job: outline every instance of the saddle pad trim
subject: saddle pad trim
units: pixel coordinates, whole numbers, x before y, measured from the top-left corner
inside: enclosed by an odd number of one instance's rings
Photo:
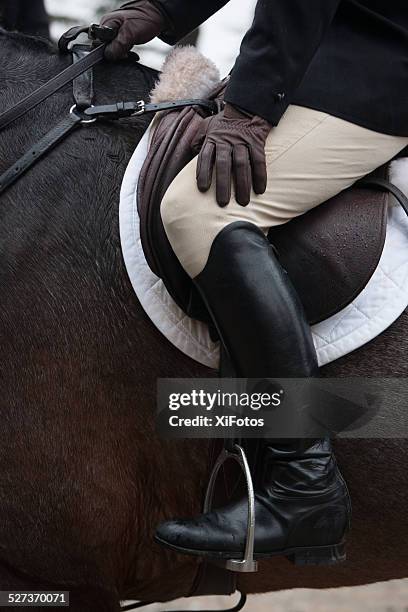
[[[214,368],[219,360],[219,346],[211,341],[206,326],[188,317],[175,303],[168,293],[161,279],[153,274],[146,261],[142,247],[140,235],[140,226],[137,205],[137,185],[139,173],[146,157],[150,135],[150,127],[143,137],[130,161],[123,180],[120,199],[120,212],[119,216],[122,251],[128,275],[137,296],[143,308],[157,328],[162,332],[165,337],[184,353],[206,366]]]

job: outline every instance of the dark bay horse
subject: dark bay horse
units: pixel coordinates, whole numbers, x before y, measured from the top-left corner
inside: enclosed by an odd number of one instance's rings
[[[121,256],[118,227],[119,186],[128,160],[147,125],[146,120],[134,119],[117,124],[102,123],[78,130],[37,165],[0,199],[0,334],[0,589],[62,589],[71,591],[71,611],[117,611],[121,599],[168,600],[189,593],[197,569],[197,559],[177,556],[158,547],[151,539],[155,524],[168,517],[198,513],[206,480],[207,442],[191,440],[172,442],[160,440],[154,432],[156,377],[201,377],[213,374],[174,349],[151,324],[133,293]],[[249,593],[300,587],[338,587],[408,576],[407,460],[408,446],[406,440],[338,441],[338,458],[350,486],[355,509],[347,563],[331,568],[294,568],[285,558],[263,563],[259,573],[242,578],[241,587]],[[7,108],[68,64],[47,43],[0,30],[0,110]],[[406,313],[372,344],[325,368],[328,376],[407,376],[408,317]],[[0,134],[0,173],[4,170],[67,112],[73,101],[69,86]],[[118,65],[105,65],[95,70],[98,103],[146,97],[157,73],[128,61]]]

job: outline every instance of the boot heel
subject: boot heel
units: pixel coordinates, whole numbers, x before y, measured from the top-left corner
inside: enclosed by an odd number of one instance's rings
[[[297,566],[309,565],[331,565],[342,562],[346,560],[346,550],[345,543],[339,543],[341,544],[321,547],[315,547],[300,549],[289,555],[286,557]]]

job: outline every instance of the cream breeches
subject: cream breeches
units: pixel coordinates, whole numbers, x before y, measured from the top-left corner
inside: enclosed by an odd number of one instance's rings
[[[381,134],[315,110],[297,106],[290,106],[279,123],[269,134],[266,145],[268,180],[266,192],[261,195],[252,194],[248,207],[242,207],[232,198],[230,204],[223,209],[218,206],[215,199],[215,184],[207,193],[201,193],[196,186],[196,159],[189,163],[174,180],[164,197],[161,208],[162,218],[166,232],[173,249],[185,270],[193,279],[204,269],[212,243],[219,232],[230,223],[241,221],[253,223],[266,233],[270,227],[283,224],[317,206],[335,195],[392,158],[408,144],[408,138]]]

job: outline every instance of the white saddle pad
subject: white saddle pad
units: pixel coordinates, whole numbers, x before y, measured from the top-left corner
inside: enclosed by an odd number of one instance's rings
[[[335,315],[311,328],[320,366],[326,364],[360,347],[374,338],[392,324],[402,313],[408,305],[408,221],[403,209],[395,202],[389,207],[386,241],[378,267],[366,287],[352,303]],[[219,363],[219,345],[211,340],[206,325],[186,316],[169,295],[162,281],[154,275],[148,266],[141,245],[137,207],[137,187],[139,174],[147,154],[149,131],[143,137],[130,161],[123,180],[120,203],[120,232],[123,255],[128,274],[136,295],[150,319],[169,341],[191,358],[211,368],[217,368]],[[408,157],[392,163],[391,179],[399,188],[408,194]]]

